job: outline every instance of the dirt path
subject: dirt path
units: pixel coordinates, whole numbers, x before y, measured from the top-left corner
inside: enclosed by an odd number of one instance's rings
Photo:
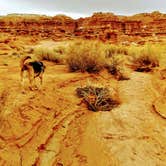
[[[86,116],[87,120],[88,121],[84,132],[81,136],[81,140],[80,145],[76,148],[77,153],[83,157],[84,165],[94,165],[98,166],[107,165],[122,165],[126,166],[133,165],[153,165],[165,165],[166,161],[165,155],[166,153],[166,144],[165,140],[166,136],[165,125],[166,125],[166,121],[159,116],[153,111],[152,106],[152,102],[154,101],[155,97],[152,85],[151,84],[151,76],[146,74],[133,73],[131,76],[131,80],[122,82],[119,85],[119,91],[121,98],[123,102],[119,108],[115,109],[110,112],[102,112],[92,113]],[[74,164],[79,165],[80,163]]]
[[[157,165],[164,166],[166,162],[166,129],[165,131],[166,121],[153,111],[152,103],[155,99],[154,91],[151,82],[151,76],[147,74],[136,73],[132,73],[130,80],[118,82],[118,83],[105,73],[102,74],[103,77],[94,75],[75,73],[69,73],[64,65],[59,66],[52,63],[45,62],[47,67],[44,79],[44,84],[41,90],[31,91],[26,87],[24,90],[20,87],[19,78],[19,74],[18,59],[16,58],[8,61],[8,66],[4,65],[0,58],[0,107],[1,111],[0,124],[0,165],[25,166],[72,166],[105,166],[120,165],[127,166],[132,165],[136,166],[142,165],[153,166]],[[90,82],[97,84],[101,84],[108,87],[118,87],[120,96],[122,103],[119,107],[109,112],[94,112],[88,111],[84,105],[80,103],[80,99],[75,96],[75,89],[80,86],[85,85]]]

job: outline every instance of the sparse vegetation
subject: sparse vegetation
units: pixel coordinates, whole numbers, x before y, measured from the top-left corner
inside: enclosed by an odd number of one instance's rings
[[[95,41],[87,41],[79,40],[81,41],[76,41],[72,43],[68,49],[66,60],[66,62],[68,66],[70,71],[79,71],[83,72],[88,71],[86,72],[94,73],[98,72],[102,69],[103,69],[105,62],[105,52],[103,48],[103,44],[99,42]]]
[[[105,66],[110,74],[111,74],[118,80],[127,80],[130,78],[126,75],[125,70],[125,68],[123,64],[123,60],[122,56],[124,55],[115,55],[111,57],[109,62],[107,62],[106,66]]]
[[[157,47],[153,47],[149,45],[144,45],[146,46],[139,48],[141,49],[136,49],[136,50],[132,56],[131,55],[132,68],[136,71],[143,72],[147,72],[152,71],[152,69],[159,66],[159,63],[161,52]]]
[[[104,44],[98,41],[77,40],[70,43],[66,50],[66,63],[68,66],[70,71],[74,72],[77,71],[93,73],[96,73],[100,71],[105,68],[113,75],[114,75],[116,79],[121,80],[129,79],[123,74],[125,69],[123,65],[124,58],[122,56],[127,55],[128,51],[128,50],[126,46],[119,46]]]
[[[160,63],[164,58],[160,58],[164,51],[163,46],[157,44],[152,46],[151,44],[142,46],[137,45],[125,46],[121,45],[105,44],[101,42],[97,41],[83,40],[78,40],[70,41],[66,42],[48,43],[44,45],[42,43],[34,48],[34,54],[41,60],[46,60],[53,61],[60,64],[66,64],[71,72],[79,71],[82,72],[97,73],[101,71],[101,70],[105,68],[118,80],[124,80],[128,79],[128,73],[126,76],[126,69],[125,64],[130,62],[130,66],[134,71],[145,72],[149,72],[154,68],[160,65]],[[164,63],[165,61],[161,62]]]
[[[83,98],[83,103],[84,101],[87,105],[88,109],[94,111],[94,112],[99,111],[109,111],[114,108],[118,106],[121,103],[118,100],[112,99],[109,91],[107,88],[99,87],[89,86],[88,86],[81,88],[76,88],[77,96]]]
[[[128,55],[128,47],[121,45],[112,45],[114,44],[110,45],[106,44],[108,45],[105,45],[105,56],[108,58],[118,54],[124,55]]]
[[[59,64],[64,64],[65,54],[66,49],[64,45],[63,44],[61,45],[54,43],[55,44],[47,45],[48,44],[44,45],[42,44],[34,48],[34,53],[37,57],[38,59],[42,60],[46,60],[55,62]]]

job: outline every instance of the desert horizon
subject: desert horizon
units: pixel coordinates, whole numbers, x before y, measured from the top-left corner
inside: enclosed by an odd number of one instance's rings
[[[143,0],[141,0],[134,2],[130,0],[126,0],[125,3],[120,0],[115,1],[105,0],[101,1],[101,0],[90,1],[86,0],[84,3],[76,1],[77,0],[70,0],[70,3],[65,1],[65,0],[55,2],[51,0],[44,2],[41,0],[32,1],[32,0],[27,1],[15,0],[12,1],[8,0],[2,0],[0,2],[1,4],[1,8],[0,15],[5,15],[9,13],[33,13],[37,14],[54,16],[58,14],[64,14],[71,17],[75,18],[91,16],[93,13],[100,12],[109,12],[114,13],[117,15],[133,15],[139,13],[150,13],[154,11],[158,11],[162,13],[166,13],[166,9],[165,8],[166,4],[165,0],[159,0],[157,1],[153,0],[149,3],[148,3]]]
[[[142,15],[146,14],[157,13],[166,14],[166,12],[165,12],[158,10],[154,10],[150,11],[150,10],[148,11],[131,13],[120,13],[109,11],[96,11],[95,13],[95,11],[89,14],[73,14],[62,12],[55,12],[55,14],[53,13],[54,14],[40,13],[32,13],[34,12],[30,13],[29,12],[27,13],[23,13],[15,12],[17,13],[13,12],[15,13],[10,12],[4,13],[1,14],[0,17],[3,17],[12,15],[25,16],[23,15],[27,16],[25,15],[29,16],[27,15],[32,16],[39,16],[54,17],[59,15],[63,15],[69,17],[71,17],[73,19],[77,19],[81,18],[90,17],[94,14],[96,13],[111,14],[119,16],[123,16],[126,17],[124,16],[130,17],[135,15],[139,15],[143,14]]]
[[[166,15],[166,12],[165,12],[158,10],[154,10],[150,11],[151,10],[142,12],[137,13],[139,12],[124,14],[126,13],[120,13],[109,11],[96,11],[95,13],[95,11],[87,15],[88,14],[83,15],[83,14],[79,16],[79,14],[75,16],[74,15],[73,13],[73,17],[70,13],[60,12],[55,12],[55,14],[39,13],[32,13],[34,12],[30,13],[29,12],[27,13],[22,13],[18,12],[17,14],[17,12],[15,13],[9,12],[1,14],[0,17],[13,16],[38,16],[51,17],[55,17],[61,15],[68,17],[71,17],[73,19],[78,19],[83,18],[90,17],[97,13],[106,14],[110,14],[118,16],[127,17],[131,17],[137,15],[149,15],[155,13],[159,13],[165,15]]]

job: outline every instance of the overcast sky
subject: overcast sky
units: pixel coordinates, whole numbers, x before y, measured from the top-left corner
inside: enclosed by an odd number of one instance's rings
[[[20,13],[39,14],[43,14],[53,16],[57,14],[64,14],[74,18],[90,16],[91,14],[95,12],[112,12],[116,14],[125,15],[130,15],[138,13],[146,12],[159,11],[163,13],[166,13],[166,0],[0,0],[0,15],[5,15],[11,13]]]

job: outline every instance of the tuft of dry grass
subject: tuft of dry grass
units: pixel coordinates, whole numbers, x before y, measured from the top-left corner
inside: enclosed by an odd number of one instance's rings
[[[133,55],[132,53],[131,59],[130,59],[132,63],[132,67],[135,71],[142,72],[148,72],[152,71],[153,68],[158,67],[160,62],[161,50],[156,47],[150,45],[146,45],[142,47],[138,49],[138,48],[133,51],[132,49],[132,51]]]
[[[78,88],[76,89],[77,95],[78,97],[83,98],[83,102],[87,104],[88,109],[94,111],[94,112],[99,111],[109,111],[118,106],[121,103],[118,100],[112,99],[109,91],[107,88],[99,87],[89,86],[87,86],[82,88]]]
[[[59,64],[64,64],[66,53],[65,54],[66,50],[66,46],[62,44],[56,43],[58,44],[54,43],[50,43],[52,44],[42,44],[35,47],[34,48],[34,53],[40,61],[41,60],[46,60],[55,62]]]
[[[109,73],[113,75],[117,80],[128,80],[129,78],[128,73],[127,75],[126,69],[124,65],[124,60],[123,56],[125,55],[113,55],[107,62],[106,66],[105,66]]]
[[[124,55],[128,55],[128,47],[121,45],[115,45],[111,44],[110,46],[110,44],[106,44],[105,47],[105,53],[106,55],[104,56],[108,57],[108,58],[118,54]]]
[[[46,60],[53,61],[60,64],[65,64],[68,66],[69,70],[73,72],[78,71],[82,72],[97,73],[101,71],[102,69],[107,68],[108,72],[112,74],[115,78],[119,80],[124,80],[129,78],[126,75],[126,68],[125,64],[130,63],[129,65],[133,70],[143,72],[148,72],[162,64],[162,66],[165,66],[166,58],[165,54],[166,50],[165,49],[165,45],[153,44],[147,44],[143,46],[136,45],[132,45],[128,46],[120,45],[106,44],[99,41],[89,40],[85,40],[81,39],[79,40],[68,41],[62,42],[50,42],[45,41],[44,44],[40,44],[34,47],[34,54],[41,60]]]
[[[70,46],[67,51],[66,62],[68,66],[70,71],[74,72],[75,71],[79,71],[83,72],[96,73],[100,71],[105,68],[117,79],[120,80],[125,80],[129,78],[124,74],[125,69],[123,65],[125,55],[129,52],[126,46],[118,46],[106,44],[104,44],[98,41],[81,40],[77,40],[73,42],[72,42]],[[122,54],[117,54],[120,53]]]
[[[103,45],[101,42],[95,41],[90,41],[78,40],[71,43],[70,47],[68,47],[67,53],[66,62],[68,66],[70,71],[74,72],[75,71],[79,71],[83,72],[88,71],[86,72],[94,73],[98,72],[104,68],[105,60],[105,50],[103,49]]]

